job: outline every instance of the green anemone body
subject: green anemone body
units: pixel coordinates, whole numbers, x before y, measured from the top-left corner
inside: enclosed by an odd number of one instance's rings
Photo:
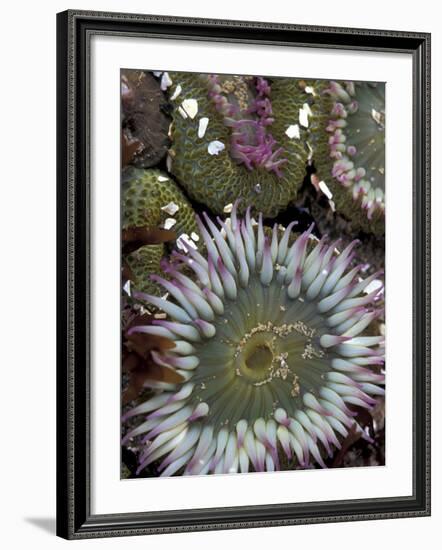
[[[170,228],[179,235],[183,233],[189,234],[197,230],[195,221],[193,208],[177,185],[169,175],[157,169],[146,170],[134,168],[128,168],[123,172],[122,193],[122,225],[123,229],[131,227],[146,227],[152,229],[162,227],[167,218],[174,218],[177,223]],[[171,203],[175,204],[179,209],[172,215],[164,209]]]
[[[163,227],[167,219],[173,218],[176,222],[171,228],[178,237],[183,234],[191,235],[198,232],[192,207],[178,186],[168,174],[156,169],[147,170],[130,167],[123,172],[122,193],[122,229],[145,227],[149,229],[157,229]],[[160,273],[160,260],[168,253],[167,245],[161,244],[148,244],[126,255],[124,259],[131,271],[133,289],[156,294],[164,293],[158,285],[150,280],[150,275]],[[173,209],[168,209],[168,205]]]
[[[308,135],[308,141],[312,149],[312,156],[315,167],[321,167],[321,174],[323,170],[327,173],[331,172],[332,163],[330,156],[329,139],[330,135],[326,130],[330,119],[330,115],[334,102],[333,98],[327,93],[329,81],[319,80],[312,83],[312,93],[310,97],[310,107],[314,116],[309,122]]]
[[[130,253],[125,256],[125,262],[129,268],[130,272],[132,290],[152,293],[156,295],[165,294],[157,284],[150,280],[150,275],[158,273],[160,266],[161,259],[166,255],[166,249],[164,244],[156,245],[145,245]]]
[[[282,78],[271,78],[271,98],[273,123],[270,130],[278,145],[284,149],[283,157],[287,160],[282,169],[282,177],[261,167],[250,170],[243,165],[238,164],[229,153],[231,130],[225,124],[208,95],[207,75],[200,75],[181,73],[169,73],[173,83],[170,89],[172,98],[177,87],[181,85],[181,93],[172,102],[174,108],[173,113],[171,161],[171,170],[192,198],[206,205],[216,213],[222,213],[225,206],[241,197],[242,208],[250,204],[265,216],[273,216],[282,210],[296,197],[297,191],[304,178],[308,154],[303,139],[291,138],[285,133],[289,126],[298,124],[299,112],[305,100],[305,95],[297,80]],[[182,116],[182,102],[191,99],[197,100],[198,111],[194,118]],[[217,140],[225,145],[225,149],[216,155],[209,155],[208,144]],[[199,122],[203,116],[209,119],[207,128],[203,137],[198,137]],[[304,135],[301,127],[301,137]]]

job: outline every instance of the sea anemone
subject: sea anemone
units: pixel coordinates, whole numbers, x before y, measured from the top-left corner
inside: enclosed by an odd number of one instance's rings
[[[319,140],[313,156],[318,173],[316,178],[317,182],[321,179],[332,188],[337,210],[344,213],[365,231],[379,234],[384,232],[385,188],[385,84],[368,82],[340,82],[331,81],[322,93],[323,112],[328,114],[324,125],[328,138],[326,145],[323,139]],[[356,202],[361,206],[365,214],[359,221],[354,208]]]
[[[207,206],[216,213],[221,214],[224,206],[239,198],[243,199],[241,204],[252,205],[266,217],[275,215],[286,207],[296,197],[297,191],[305,177],[309,151],[305,141],[308,118],[313,115],[306,103],[308,95],[297,79],[277,78],[270,79],[257,76],[211,75],[183,73],[169,73],[169,97],[173,107],[171,133],[172,142],[168,160],[170,170],[185,189],[191,198]]]
[[[131,281],[133,289],[159,293],[161,288],[148,278],[148,274],[160,272],[160,259],[167,254],[168,243],[182,238],[187,243],[192,242],[191,236],[199,240],[193,208],[170,175],[156,169],[143,170],[131,166],[124,170],[122,176],[122,218],[123,264],[127,267],[128,277]]]
[[[175,252],[170,262],[161,264],[169,280],[154,274],[153,278],[169,294],[166,299],[140,293],[135,298],[166,314],[167,318],[155,319],[151,326],[133,326],[129,332],[157,335],[173,340],[176,347],[151,354],[156,364],[174,368],[186,379],[180,384],[166,384],[145,401],[126,410],[122,422],[139,417],[143,420],[129,429],[123,439],[123,444],[140,435],[138,473],[154,462],[161,476],[279,470],[282,460],[288,460],[294,469],[324,466],[326,457],[331,456],[351,430],[370,440],[369,436],[356,421],[354,406],[370,410],[376,403],[375,397],[383,394],[383,336],[368,335],[366,330],[381,313],[382,288],[368,288],[379,273],[364,279],[359,278],[360,265],[352,267],[356,240],[339,253],[338,244],[312,238],[312,227],[296,237],[292,232],[295,222],[283,228],[275,224],[270,230],[264,227],[261,214],[256,224],[248,207],[244,219],[238,216],[235,203],[230,218],[217,224],[206,215],[197,221],[205,246],[205,255],[190,247],[186,253]],[[194,278],[182,274],[181,266],[192,269]]]
[[[124,254],[123,265],[125,277],[124,278],[131,281],[131,286],[132,290],[140,290],[146,292],[153,292],[157,294],[161,294],[161,289],[149,279],[148,274],[157,273],[160,267],[161,260],[166,253],[165,244],[148,244],[137,247],[134,251]]]
[[[122,174],[122,228],[141,227],[173,229],[178,234],[185,232],[189,234],[197,229],[193,209],[191,205],[169,174],[157,169],[146,170],[129,167]],[[169,228],[167,223],[168,218],[175,221]]]

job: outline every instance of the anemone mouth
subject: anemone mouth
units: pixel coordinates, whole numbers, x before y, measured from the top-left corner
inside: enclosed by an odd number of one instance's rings
[[[239,348],[238,355],[239,359],[236,373],[238,376],[243,375],[247,376],[251,379],[260,381],[266,378],[266,376],[271,370],[275,357],[274,349],[271,342],[266,341],[265,336],[262,334],[245,344],[244,349]]]
[[[334,161],[332,175],[340,183],[351,191],[354,200],[358,200],[367,213],[367,217],[371,219],[375,213],[384,212],[385,208],[385,87],[381,84],[365,82],[331,82],[327,92],[334,100],[333,106],[327,130],[331,134],[329,142],[330,150],[330,156]]]
[[[192,247],[186,254],[175,253],[173,262],[162,264],[170,279],[154,278],[169,294],[167,300],[140,293],[137,298],[167,313],[167,319],[157,319],[153,325],[134,327],[130,331],[154,334],[174,340],[176,347],[163,353],[151,352],[155,363],[175,369],[184,379],[183,384],[164,384],[152,398],[128,411],[123,419],[148,414],[144,421],[126,434],[124,441],[143,435],[143,444],[139,459],[139,471],[155,460],[163,459],[158,468],[160,475],[222,473],[273,470],[280,468],[280,451],[293,461],[293,468],[305,468],[318,464],[325,468],[323,457],[332,454],[351,428],[362,431],[349,407],[356,405],[369,409],[377,402],[372,396],[382,395],[383,375],[372,370],[383,363],[383,337],[361,335],[381,311],[376,303],[381,291],[364,292],[377,273],[364,280],[359,277],[359,265],[350,270],[355,242],[338,254],[335,243],[327,244],[325,239],[312,245],[311,229],[296,238],[289,247],[293,222],[282,233],[275,224],[271,238],[265,236],[261,215],[255,227],[248,208],[245,220],[238,219],[235,204],[230,220],[217,226],[205,215],[205,223],[198,221],[207,252],[206,257]],[[193,271],[194,279],[182,274],[181,265]]]
[[[194,405],[200,400],[209,404],[208,419],[218,426],[235,423],[245,417],[253,421],[259,418],[269,419],[282,402],[286,410],[292,414],[302,405],[301,391],[318,391],[323,383],[322,376],[329,370],[327,353],[320,346],[319,339],[323,332],[323,319],[315,310],[315,305],[309,303],[300,295],[296,301],[289,297],[284,287],[275,281],[268,286],[263,285],[258,276],[252,276],[246,289],[240,288],[236,299],[225,304],[224,312],[212,321],[216,331],[214,337],[194,345],[200,362],[192,378],[196,385],[194,392]]]

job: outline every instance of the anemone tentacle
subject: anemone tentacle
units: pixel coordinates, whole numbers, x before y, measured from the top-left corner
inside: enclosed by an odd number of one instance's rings
[[[351,269],[352,251],[356,243],[352,243],[339,254],[334,243],[329,244],[326,239],[316,242],[311,237],[312,228],[294,238],[291,225],[282,232],[276,225],[270,237],[263,227],[262,216],[255,223],[247,210],[244,218],[238,217],[235,204],[230,218],[218,227],[206,217],[198,221],[207,256],[189,250],[172,258],[166,267],[171,280],[155,279],[170,294],[165,299],[141,293],[137,298],[167,314],[167,319],[157,319],[152,326],[132,326],[130,333],[144,332],[166,336],[175,342],[175,348],[151,356],[156,363],[173,368],[183,376],[184,382],[158,390],[145,402],[126,412],[124,419],[139,417],[141,422],[124,436],[125,443],[134,437],[143,436],[138,471],[160,459],[159,474],[166,477],[181,472],[185,475],[279,470],[283,453],[295,468],[324,467],[326,457],[331,456],[352,429],[371,440],[355,419],[354,406],[371,409],[382,394],[384,349],[383,337],[367,334],[366,329],[381,311],[382,289],[366,293],[370,280],[362,280],[357,269]],[[194,280],[180,272],[181,266],[196,265]]]

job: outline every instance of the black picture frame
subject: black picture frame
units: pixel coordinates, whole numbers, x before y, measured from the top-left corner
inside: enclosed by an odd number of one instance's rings
[[[57,535],[69,539],[167,533],[185,531],[223,529],[425,516],[430,514],[430,34],[423,33],[200,19],[69,10],[57,15],[57,176],[58,184],[57,275]],[[92,214],[89,205],[89,132],[88,123],[90,38],[95,34],[161,37],[170,39],[233,42],[405,53],[411,54],[413,61],[413,372],[413,496],[405,497],[220,508],[92,515],[90,509],[90,449],[89,445],[90,395],[89,387],[90,361],[89,221]]]

